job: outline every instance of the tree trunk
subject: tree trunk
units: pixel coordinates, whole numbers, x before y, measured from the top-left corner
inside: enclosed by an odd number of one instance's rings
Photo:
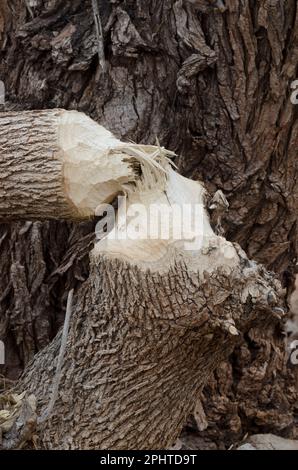
[[[38,398],[38,414],[48,418],[37,426],[38,446],[53,449],[164,449],[174,444],[189,413],[193,411],[194,404],[213,369],[230,354],[242,334],[252,327],[266,328],[268,324],[277,323],[279,309],[268,304],[268,292],[279,294],[275,281],[260,268],[252,267],[241,251],[236,254],[230,267],[212,265],[220,250],[213,247],[214,255],[199,253],[192,263],[183,258],[183,253],[178,252],[171,265],[164,264],[164,272],[156,269],[120,259],[116,259],[96,247],[91,256],[91,269],[89,279],[77,293],[75,310],[72,317],[57,399],[53,411],[47,416],[51,388],[55,380],[55,368],[62,335],[57,336],[50,346],[37,355],[35,361],[26,370],[18,386],[19,391],[28,390]],[[209,264],[208,271],[200,272],[201,266]]]
[[[295,164],[298,134],[295,107],[290,100],[291,84],[297,77],[297,10],[295,0],[255,2],[225,1],[226,11],[207,1],[200,0],[196,2],[163,0],[109,2],[102,0],[98,2],[104,34],[105,72],[98,64],[98,43],[90,1],[37,1],[31,17],[23,0],[2,1],[0,8],[0,77],[6,88],[6,110],[61,107],[83,111],[122,139],[151,144],[156,140],[179,155],[175,161],[184,175],[204,181],[209,191],[223,190],[231,207],[224,220],[228,240],[237,240],[249,255],[277,272],[291,291],[292,267],[297,258],[297,168]],[[7,362],[3,372],[15,378],[36,352],[51,341],[63,320],[67,290],[88,278],[88,252],[92,244],[94,225],[92,221],[78,226],[54,222],[2,224],[0,235],[1,258],[0,306],[1,336],[6,344]],[[205,409],[210,428],[199,434],[223,446],[241,438],[247,431],[291,433],[294,421],[292,410],[295,399],[289,372],[285,367],[285,349],[279,326],[273,324],[265,331],[257,328],[247,333],[245,343],[215,373],[206,390]]]

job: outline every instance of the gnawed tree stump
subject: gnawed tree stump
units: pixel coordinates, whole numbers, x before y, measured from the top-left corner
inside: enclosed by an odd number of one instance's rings
[[[161,209],[166,207],[170,210],[187,202],[192,207],[188,218],[193,218],[197,205],[202,207],[200,225],[195,232],[181,233],[180,239],[174,237],[149,239],[144,236],[147,213],[143,213],[132,222],[133,239],[115,236],[115,232],[124,234],[123,221],[119,216],[112,231],[98,242],[90,255],[91,269],[89,278],[76,293],[74,310],[71,320],[58,397],[50,416],[38,426],[37,433],[40,447],[55,449],[161,449],[173,445],[189,413],[193,410],[197,398],[211,373],[221,361],[225,360],[245,333],[254,326],[264,326],[280,321],[285,312],[279,306],[282,296],[280,285],[264,268],[248,260],[244,252],[212,231],[204,206],[205,192],[201,185],[180,176],[173,170],[166,156],[168,152],[161,148],[123,144],[118,143],[115,150],[111,144],[104,165],[98,165],[99,174],[94,175],[118,190],[101,192],[99,183],[91,199],[85,198],[80,210],[84,218],[86,206],[92,212],[99,204],[113,198],[118,193],[126,194],[126,216],[137,203],[149,210],[153,204]],[[38,400],[37,411],[40,417],[46,412],[55,376],[55,371],[62,335],[58,334],[52,343],[38,354],[26,370],[17,387],[19,391],[34,393]],[[59,111],[49,111],[49,116],[65,115],[65,120],[78,119],[84,126],[75,129],[76,136],[84,136],[86,132],[90,143],[97,139],[98,127],[82,115]],[[53,217],[56,208],[49,208],[44,214],[41,203],[33,214],[29,199],[20,212],[20,217]],[[84,180],[77,170],[81,168],[79,162],[77,169],[69,173],[69,185],[80,177],[80,187],[84,187]],[[40,154],[49,155],[47,145],[31,155],[41,163],[36,170],[43,167]],[[104,152],[97,150],[93,162],[102,162],[103,153],[107,155],[105,146]],[[164,227],[164,220],[155,216],[152,220],[160,230]],[[173,218],[170,224],[172,234],[182,223]],[[115,178],[106,179],[107,167],[115,171]],[[57,181],[65,176],[65,166],[61,165]],[[200,246],[188,244],[191,234]],[[119,156],[119,147],[122,151],[115,170],[114,157]],[[9,208],[2,211],[2,216],[10,218]],[[3,155],[11,162],[12,149]],[[27,141],[25,154],[30,155],[30,141]],[[20,120],[25,119],[33,114],[20,113]],[[57,216],[74,215],[62,210]],[[47,110],[39,113],[47,120]],[[35,193],[28,190],[28,199]],[[81,163],[81,151],[76,156]],[[123,165],[122,182],[118,177],[122,170]],[[70,142],[73,137],[66,132]]]
[[[274,279],[265,276],[261,269],[251,268],[247,259],[241,258],[233,268],[227,269],[223,266],[205,274],[198,272],[194,266],[188,266],[177,256],[170,268],[163,274],[142,269],[122,260],[113,260],[106,256],[99,256],[95,251],[92,255],[92,265],[89,279],[77,294],[76,306],[71,325],[58,398],[51,417],[39,427],[38,433],[42,447],[65,449],[94,449],[99,448],[122,449],[156,449],[165,448],[173,444],[194,405],[195,401],[213,369],[230,354],[239,338],[235,333],[234,327],[243,334],[252,325],[277,321],[267,301],[268,289],[276,291]],[[20,390],[31,390],[38,398],[40,415],[47,408],[62,336],[58,335],[50,346],[37,355],[34,361],[27,369],[19,385]]]

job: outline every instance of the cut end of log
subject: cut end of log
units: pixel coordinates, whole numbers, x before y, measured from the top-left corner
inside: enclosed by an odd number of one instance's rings
[[[101,203],[111,202],[117,195],[123,191],[122,186],[134,181],[136,177],[132,162],[121,152],[120,148],[123,144],[107,130],[82,113],[75,111],[61,111],[58,123],[58,145],[62,151],[63,175],[66,194],[77,209],[82,217],[94,216],[97,206]]]
[[[144,181],[138,184],[137,189],[128,193],[123,207],[119,209],[114,227],[108,235],[97,243],[92,253],[93,260],[102,255],[125,260],[144,269],[162,272],[167,271],[181,259],[187,264],[188,269],[202,273],[211,272],[222,266],[228,270],[239,264],[239,257],[232,243],[214,233],[211,227],[204,203],[205,195],[205,189],[201,184],[183,177],[174,171],[168,163],[166,167],[166,178],[158,180],[151,186]]]
[[[131,143],[124,143],[114,137],[113,134],[82,113],[74,111],[67,112],[63,111],[60,117],[58,126],[59,130],[59,146],[63,151],[63,172],[66,194],[82,215],[92,216],[96,213],[97,207],[101,204],[112,202],[117,195],[150,189],[152,190],[157,187],[164,188],[166,184],[167,174],[167,169],[170,165],[168,158],[175,154],[158,146],[142,145]]]

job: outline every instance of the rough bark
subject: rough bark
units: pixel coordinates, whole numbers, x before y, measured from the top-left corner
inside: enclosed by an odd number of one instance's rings
[[[73,219],[79,217],[79,211],[67,196],[63,171],[63,152],[58,143],[58,128],[59,112],[50,112],[48,113],[5,113],[0,115],[0,217],[1,221],[28,219]]]
[[[89,278],[77,293],[75,311],[72,317],[57,399],[51,415],[37,426],[38,446],[53,449],[163,449],[173,445],[184,423],[212,370],[229,355],[242,334],[253,327],[267,328],[267,324],[278,323],[282,311],[276,304],[281,293],[279,285],[264,269],[251,263],[240,249],[233,259],[233,264],[216,267],[216,259],[221,258],[220,251],[214,244],[215,239],[209,243],[209,249],[185,259],[186,253],[177,250],[176,256],[171,256],[171,264],[164,264],[164,272],[160,273],[160,263],[157,270],[143,267],[132,260],[128,262],[95,248],[91,255],[91,270]],[[16,388],[34,393],[38,400],[38,414],[43,415],[48,405],[51,388],[55,380],[55,370],[61,339],[60,333],[49,346],[39,353],[27,370]],[[201,268],[208,263],[208,271]]]
[[[183,174],[204,181],[211,193],[221,188],[229,200],[230,210],[224,218],[228,239],[237,240],[248,254],[280,274],[287,287],[292,278],[291,270],[297,256],[297,167],[295,163],[297,148],[297,108],[290,103],[290,83],[297,78],[297,6],[295,0],[280,2],[227,0],[225,12],[218,11],[210,2],[199,0],[193,3],[150,0],[144,1],[98,2],[104,33],[104,45],[107,70],[104,75],[98,65],[98,46],[90,1],[38,1],[32,17],[21,0],[1,1],[0,10],[0,78],[6,85],[6,109],[26,109],[60,107],[84,111],[119,137],[145,143],[155,143],[155,138],[181,156],[176,160]],[[62,223],[40,223],[1,225],[0,289],[1,331],[6,344],[8,362],[3,372],[15,378],[32,355],[51,340],[63,320],[65,292],[88,276],[88,256],[94,227],[92,222],[76,227]],[[293,396],[291,380],[284,365],[284,346],[279,327],[272,326],[267,332],[258,329],[252,340],[247,336],[243,354],[235,355],[216,373],[206,394],[205,411],[210,423],[211,437],[222,435],[222,445],[228,445],[247,431],[288,433],[293,425]],[[245,387],[234,386],[234,377],[249,376],[251,391],[246,393]],[[289,417],[288,424],[280,430],[279,410]],[[250,403],[250,418],[246,417],[240,404],[248,399]],[[271,364],[262,376],[264,359]],[[237,424],[231,433],[231,421]],[[259,381],[253,378],[259,370]],[[223,379],[228,370],[229,381]],[[215,401],[217,412],[212,416]],[[260,411],[264,420],[257,419]]]

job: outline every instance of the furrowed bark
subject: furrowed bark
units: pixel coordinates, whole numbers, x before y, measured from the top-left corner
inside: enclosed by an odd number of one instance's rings
[[[35,433],[38,437],[38,447],[52,449],[164,449],[173,445],[210,374],[219,363],[227,358],[246,331],[252,327],[264,327],[280,320],[268,298],[268,292],[278,300],[281,293],[277,282],[260,267],[251,264],[237,246],[230,266],[212,267],[213,260],[223,255],[213,239],[207,251],[188,258],[178,249],[169,266],[166,262],[162,273],[160,261],[157,269],[138,262],[124,260],[96,247],[91,255],[91,271],[89,279],[76,295],[76,307],[72,317],[59,390],[59,395],[50,418],[39,425]],[[16,388],[34,393],[38,401],[38,415],[42,414],[47,407],[53,382],[61,338],[59,333],[53,343],[37,355]],[[201,266],[209,263],[209,271],[202,271]]]

